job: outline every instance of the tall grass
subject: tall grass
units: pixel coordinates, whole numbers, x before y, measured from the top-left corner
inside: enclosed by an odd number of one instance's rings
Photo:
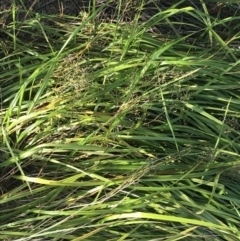
[[[141,1],[131,22],[123,21],[121,3],[115,21],[100,21],[98,16],[110,3],[100,6],[94,5],[94,11],[82,12],[78,17],[37,14],[21,21],[14,17],[19,9],[12,7],[13,20],[2,29],[0,77],[1,84],[0,201],[0,240],[7,240],[162,240],[240,240],[239,225],[239,165],[240,108],[239,79],[239,36],[238,15],[222,17],[220,6],[216,6],[213,16],[208,13],[208,5],[201,1],[191,6],[182,1],[167,8],[154,7],[156,11],[148,19],[142,20],[145,3]],[[220,5],[238,13],[237,4]]]

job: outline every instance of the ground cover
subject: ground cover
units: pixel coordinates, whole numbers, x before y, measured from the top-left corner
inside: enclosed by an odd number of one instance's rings
[[[95,2],[76,16],[61,14],[47,14],[14,5],[9,10],[11,17],[2,14],[0,80],[1,101],[0,162],[0,240],[182,240],[239,240],[239,204],[239,139],[240,133],[239,108],[239,5],[232,3],[214,3],[206,4],[202,1],[178,1],[174,4],[159,5],[155,2],[119,2],[112,16],[107,10],[112,2],[103,1],[100,5]],[[123,13],[133,7],[135,13],[125,18]],[[145,12],[151,7],[151,15]]]

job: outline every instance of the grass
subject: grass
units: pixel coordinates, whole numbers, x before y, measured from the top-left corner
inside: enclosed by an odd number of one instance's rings
[[[224,240],[231,241],[240,239],[239,220],[239,170],[240,165],[239,146],[240,129],[239,120],[240,111],[239,76],[239,6],[233,3],[214,5],[213,14],[209,13],[213,6],[200,1],[191,5],[183,0],[165,8],[153,4],[152,16],[142,21],[147,3],[143,1],[137,5],[132,1],[132,5],[119,4],[116,19],[111,21],[101,16],[109,6],[110,2],[98,7],[96,3],[86,12],[82,12],[79,16],[32,14],[23,21],[17,19],[18,8],[10,8],[14,21],[7,21],[1,32],[1,49],[0,80],[1,94],[0,169],[0,240],[7,240],[130,240],[150,241],[161,240]],[[130,9],[133,5],[136,11],[130,22],[124,19],[123,13]],[[3,13],[1,22],[7,17]]]

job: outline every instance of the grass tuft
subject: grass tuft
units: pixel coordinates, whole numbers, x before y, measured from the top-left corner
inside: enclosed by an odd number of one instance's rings
[[[174,4],[142,1],[119,1],[116,7],[112,1],[102,1],[100,6],[96,0],[76,16],[61,14],[50,14],[36,11],[34,3],[31,7],[18,1],[1,12],[0,18],[4,26],[1,30],[0,98],[1,102],[0,159],[0,236],[1,240],[133,240],[240,240],[239,225],[239,169],[240,165],[239,144],[240,129],[239,122],[240,105],[239,84],[239,4],[234,2],[224,3],[209,3],[202,1],[182,1]],[[112,6],[117,8],[111,13]],[[11,13],[10,19],[5,13]]]

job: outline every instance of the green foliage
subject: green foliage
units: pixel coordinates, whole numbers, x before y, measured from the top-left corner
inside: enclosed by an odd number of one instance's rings
[[[120,5],[116,21],[99,20],[97,16],[110,2],[92,11],[82,13],[77,17],[38,14],[21,22],[15,18],[2,29],[0,77],[1,91],[0,172],[0,240],[6,240],[144,240],[240,240],[239,225],[239,168],[240,164],[239,147],[240,127],[239,123],[240,103],[239,80],[239,15],[221,17],[220,6],[213,15],[209,14],[208,5],[200,1],[200,6],[190,5],[182,1],[167,8],[155,7],[156,13],[142,21],[145,3],[141,1],[131,23],[122,20]],[[238,11],[234,4],[225,6],[234,12]],[[18,10],[12,7],[12,16],[16,15]]]

